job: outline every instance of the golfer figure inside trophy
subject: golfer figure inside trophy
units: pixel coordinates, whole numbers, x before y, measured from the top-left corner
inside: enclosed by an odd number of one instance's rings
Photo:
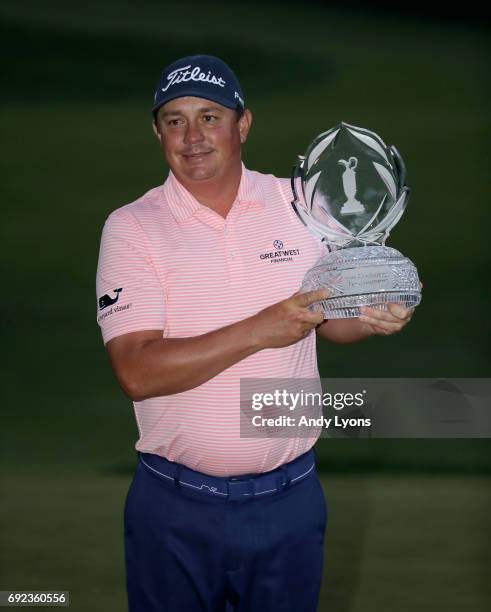
[[[384,245],[390,231],[402,216],[408,201],[409,189],[405,184],[406,170],[401,157],[395,147],[386,145],[378,135],[368,130],[342,123],[313,139],[304,157],[300,156],[292,175],[293,207],[300,219],[313,234],[326,243],[329,250],[304,277],[301,292],[325,288],[331,293],[328,298],[311,306],[315,310],[322,311],[326,319],[359,317],[361,305],[384,310],[389,303],[398,303],[408,308],[417,306],[421,299],[421,287],[416,268],[412,262],[398,251]],[[300,188],[304,198],[299,199]]]

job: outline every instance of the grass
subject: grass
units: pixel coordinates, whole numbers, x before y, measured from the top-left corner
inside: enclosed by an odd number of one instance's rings
[[[491,561],[487,542],[490,536],[489,501],[489,479],[485,477],[353,474],[349,475],[330,474],[321,476],[329,511],[325,550],[325,569],[319,611],[356,612],[411,612],[422,610],[457,612],[468,610],[483,612],[490,608],[486,569]],[[34,465],[30,470],[11,470],[3,476],[4,501],[1,510],[2,523],[8,526],[3,535],[2,552],[2,589],[54,589],[70,591],[70,608],[75,612],[118,612],[125,609],[124,559],[122,514],[125,496],[130,482],[128,475],[116,475],[109,464],[105,472],[68,472],[60,465],[60,472],[49,473]]]

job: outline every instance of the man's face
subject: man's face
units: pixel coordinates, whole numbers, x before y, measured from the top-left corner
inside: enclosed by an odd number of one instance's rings
[[[154,130],[168,164],[174,175],[184,183],[192,181],[203,181],[225,177],[232,168],[236,168],[240,162],[240,146],[246,140],[251,122],[251,112],[247,110],[238,122],[236,112],[217,103],[202,98],[186,96],[170,101],[159,109]]]

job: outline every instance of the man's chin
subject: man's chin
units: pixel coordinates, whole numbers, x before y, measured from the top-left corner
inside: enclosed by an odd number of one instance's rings
[[[214,169],[203,167],[196,167],[194,168],[188,168],[183,174],[186,180],[200,181],[204,181],[213,179],[217,175]]]

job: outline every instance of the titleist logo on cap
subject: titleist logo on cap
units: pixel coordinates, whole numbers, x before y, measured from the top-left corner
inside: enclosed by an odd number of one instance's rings
[[[205,82],[220,86],[225,88],[226,82],[222,77],[218,77],[214,75],[209,70],[207,73],[201,72],[201,68],[197,66],[190,71],[191,65],[189,65],[177,69],[169,73],[167,77],[168,82],[166,86],[161,88],[163,92],[167,91],[172,86],[183,82],[190,81]]]

